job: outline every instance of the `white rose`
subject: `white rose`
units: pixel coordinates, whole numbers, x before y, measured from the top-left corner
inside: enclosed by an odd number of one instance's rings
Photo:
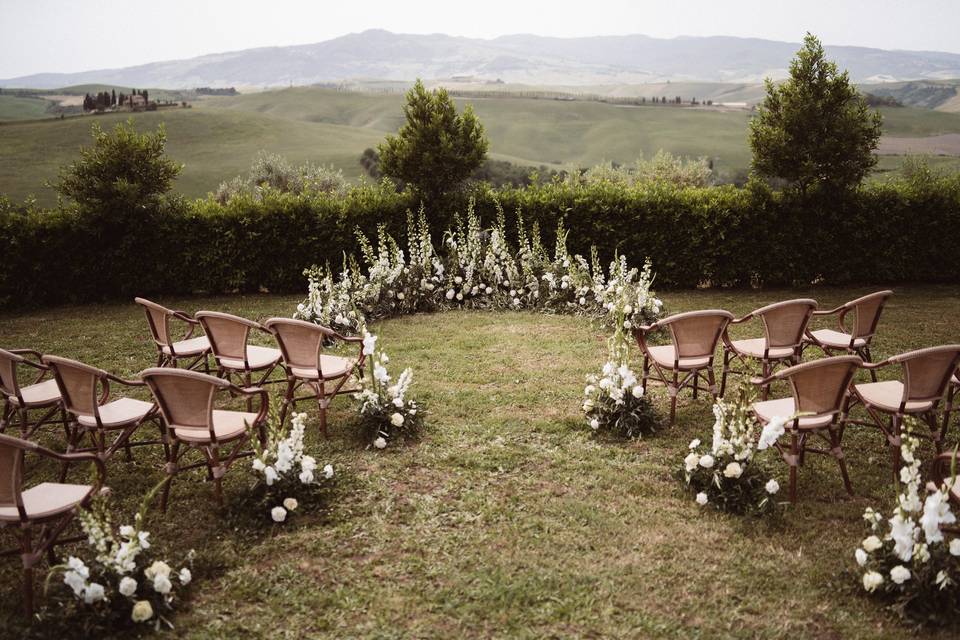
[[[871,553],[881,548],[883,545],[880,539],[876,535],[872,535],[862,541],[862,546],[866,551]]]
[[[877,572],[873,571],[869,571],[864,574],[862,580],[865,591],[872,592],[882,584],[884,580],[883,576]]]
[[[398,413],[393,413],[390,418],[390,421],[393,426],[398,427],[402,426],[404,422],[404,418],[402,414]]]
[[[765,485],[765,490],[770,494],[774,494],[778,492],[780,488],[779,484],[775,479],[771,478]]]
[[[124,576],[121,580],[118,588],[121,595],[129,597],[135,594],[137,589],[137,581],[129,576]]]
[[[326,464],[323,469],[323,472],[325,479],[332,479],[334,476],[334,467],[330,464]]]
[[[711,455],[707,454],[701,457],[699,461],[700,466],[704,468],[711,468],[714,466],[715,462],[714,458]]]
[[[168,594],[172,588],[172,584],[168,576],[163,574],[155,576],[153,583],[154,590],[163,595]]]
[[[698,467],[700,456],[696,453],[691,451],[684,460],[685,468],[688,473],[693,471]]]
[[[624,307],[624,314],[629,316],[633,311],[633,307],[629,304]]]
[[[456,284],[460,284],[463,282],[463,278],[461,276],[457,276],[453,279]]]
[[[865,565],[868,559],[868,554],[861,548],[857,548],[855,551],[855,558],[858,565],[862,567]]]
[[[178,576],[182,585],[188,585],[192,580],[192,573],[188,568],[184,567],[180,571]]]
[[[154,613],[150,602],[146,600],[142,600],[135,603],[132,609],[131,618],[135,623],[143,622],[152,618]]]
[[[896,565],[890,572],[890,577],[893,582],[897,584],[902,584],[911,577],[911,572],[905,567],[901,565]]]
[[[387,445],[386,440],[382,437],[377,437],[373,442],[374,447],[378,449],[384,449]]]
[[[960,538],[954,538],[949,545],[949,553],[954,556],[960,556]]]
[[[462,301],[463,299],[463,295],[462,293],[458,293],[456,294],[456,298],[458,301]]]
[[[453,289],[449,289],[446,293],[445,296],[447,300],[451,300],[455,297],[455,293]]]
[[[154,561],[152,565],[145,570],[144,574],[148,580],[154,580],[156,577],[161,575],[167,577],[170,575],[171,569],[164,561]]]
[[[596,430],[599,428],[600,424],[598,420],[596,419],[592,419],[589,424],[590,424],[591,429]]]
[[[298,505],[298,501],[295,498],[289,497],[283,500],[283,507],[288,511],[293,511],[297,509]]]
[[[79,597],[85,589],[85,580],[77,571],[66,571],[64,575],[64,583],[68,585],[73,591],[75,595]]]
[[[731,462],[724,468],[723,475],[728,478],[739,478],[742,474],[743,470],[741,465],[737,462]]]
[[[700,439],[694,439],[689,443],[688,448],[692,450],[695,449],[700,446],[701,442]]]
[[[580,297],[579,300],[579,304],[582,306],[586,304],[586,300],[585,297]]]
[[[594,406],[594,402],[592,399],[588,398],[589,399],[585,400],[582,407],[584,412],[588,412],[592,410]]]
[[[695,499],[698,505],[703,506],[708,503],[708,498],[706,493],[701,492],[697,494]]]
[[[485,290],[485,292],[487,295],[492,294],[493,290],[492,288],[488,286]]]
[[[281,506],[276,506],[271,511],[271,516],[274,522],[282,522],[286,519],[287,511]]]
[[[394,399],[392,402],[393,405],[398,408],[402,408],[404,404],[404,399],[399,397]]]
[[[308,469],[303,469],[301,473],[299,474],[299,478],[302,484],[311,484],[314,480],[314,475],[312,470]]]

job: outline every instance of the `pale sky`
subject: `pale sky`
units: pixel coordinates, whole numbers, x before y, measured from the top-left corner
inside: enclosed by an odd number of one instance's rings
[[[656,37],[727,35],[799,42],[808,29],[829,45],[848,45],[960,53],[960,0],[649,0],[629,2],[624,0],[533,1],[515,0],[483,0],[476,2],[397,0],[306,1],[284,0],[102,0],[0,0],[0,79],[41,72],[69,72],[118,67],[255,47],[313,43],[374,27],[401,33],[435,33],[484,38],[523,32],[547,36],[577,36],[643,34]]]

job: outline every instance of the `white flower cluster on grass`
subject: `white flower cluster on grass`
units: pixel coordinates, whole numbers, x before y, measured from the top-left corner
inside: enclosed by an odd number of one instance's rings
[[[909,602],[917,600],[911,593],[929,593],[930,587],[935,587],[934,591],[955,593],[960,575],[960,539],[947,540],[941,527],[955,524],[957,519],[949,504],[949,487],[954,480],[949,480],[939,487],[931,486],[925,497],[921,496],[922,479],[920,473],[921,463],[916,454],[920,443],[913,430],[919,428],[911,417],[904,422],[904,433],[901,438],[900,453],[903,464],[898,475],[902,485],[895,507],[888,519],[872,508],[866,509],[863,516],[871,532],[854,551],[855,561],[862,571],[861,580],[863,588],[869,593],[880,592],[904,598]]]
[[[369,359],[371,375],[362,380],[362,388],[356,397],[359,414],[364,421],[373,426],[370,430],[376,434],[372,442],[375,449],[384,449],[392,436],[402,432],[411,433],[416,430],[423,416],[416,401],[408,397],[408,391],[412,382],[413,374],[410,368],[405,369],[393,384],[387,366],[390,357],[377,346],[377,337],[364,330],[363,337],[363,352]]]

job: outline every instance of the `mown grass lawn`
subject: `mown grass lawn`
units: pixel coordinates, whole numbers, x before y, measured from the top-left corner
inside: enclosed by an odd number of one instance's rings
[[[256,533],[224,524],[201,473],[177,478],[168,515],[152,512],[147,523],[158,554],[175,560],[193,547],[199,555],[191,597],[176,617],[176,635],[189,638],[412,637],[741,637],[893,638],[907,635],[907,628],[862,596],[852,574],[854,548],[865,533],[860,515],[868,504],[888,509],[894,497],[885,445],[878,432],[852,427],[843,441],[857,497],[847,497],[833,461],[812,456],[800,473],[800,502],[777,523],[747,521],[700,509],[672,477],[691,438],[708,436],[713,421],[709,401],[681,401],[677,424],[637,443],[603,442],[592,437],[579,412],[584,376],[598,368],[605,358],[605,333],[581,319],[520,313],[453,312],[392,320],[375,325],[396,376],[407,365],[415,370],[413,393],[429,407],[428,429],[420,442],[375,453],[355,437],[350,400],[338,400],[328,440],[316,435],[316,409],[310,408],[309,444],[321,464],[333,463],[338,474],[326,511]],[[0,317],[0,344],[75,357],[128,377],[152,363],[154,354],[140,310],[131,303],[59,308]],[[960,287],[899,287],[883,318],[875,352],[878,358],[918,347],[960,341]],[[719,306],[739,315],[773,300],[812,295],[827,309],[868,289],[828,289],[798,291],[723,291],[664,293],[670,312]],[[129,518],[142,494],[162,479],[159,450],[139,449],[132,463],[117,455],[108,466],[117,523]],[[161,300],[176,308],[224,310],[256,318],[290,314],[298,299],[292,295]],[[4,559],[1,568],[0,634],[20,638],[16,559]],[[228,473],[227,495],[236,495],[250,484],[244,469]],[[656,388],[656,405],[665,415],[667,394]],[[956,630],[938,630],[924,637],[955,637]],[[779,478],[785,487],[785,466],[778,463]]]

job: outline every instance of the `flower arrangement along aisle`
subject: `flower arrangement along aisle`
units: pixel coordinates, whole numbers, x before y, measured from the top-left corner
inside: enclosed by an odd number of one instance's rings
[[[740,515],[759,516],[777,513],[779,505],[775,498],[780,488],[777,480],[769,476],[759,463],[756,452],[771,447],[787,422],[792,418],[776,418],[765,426],[757,443],[758,422],[750,410],[756,392],[745,383],[738,387],[736,398],[732,403],[719,399],[713,406],[715,419],[711,444],[707,447],[698,438],[690,442],[687,454],[677,474],[695,497],[697,503],[702,506],[711,505],[720,510]]]
[[[423,427],[424,412],[417,402],[408,397],[408,390],[412,380],[412,371],[409,367],[403,371],[393,385],[386,367],[389,362],[389,356],[377,346],[378,337],[364,330],[363,336],[363,353],[368,356],[370,364],[369,375],[361,381],[362,388],[356,397],[364,437],[377,449],[384,449],[391,441],[417,436]]]
[[[582,407],[590,428],[597,433],[626,438],[638,438],[653,432],[659,422],[643,386],[639,384],[636,375],[629,366],[629,341],[626,331],[631,328],[632,322],[628,319],[632,313],[631,305],[621,298],[611,304],[610,312],[615,321],[614,333],[608,340],[609,357],[600,374],[587,376],[587,385],[584,390],[585,397]]]
[[[946,537],[940,526],[956,524],[957,520],[950,507],[948,484],[931,488],[924,498],[920,493],[922,485],[920,471],[921,464],[916,455],[920,442],[915,434],[920,425],[912,418],[906,418],[901,442],[902,467],[900,471],[901,489],[891,515],[888,519],[870,507],[863,515],[871,534],[863,540],[854,553],[863,590],[887,602],[902,618],[914,622],[938,624],[956,620],[960,603],[960,537]],[[950,485],[956,480],[955,470]]]
[[[334,468],[329,463],[318,471],[316,458],[304,453],[304,442],[306,413],[294,413],[289,422],[281,423],[275,407],[280,403],[273,402],[269,410],[267,447],[261,447],[257,437],[250,438],[255,454],[251,466],[255,481],[250,490],[239,495],[232,511],[241,516],[253,516],[255,523],[264,524],[277,524],[286,522],[290,517],[315,508],[322,504],[326,488],[334,477]]]
[[[597,319],[609,326],[628,321],[631,326],[656,321],[662,313],[663,303],[651,292],[652,268],[648,261],[643,269],[629,268],[624,255],[613,261],[605,274],[594,250],[589,261],[578,255],[570,255],[566,246],[568,233],[559,222],[553,258],[543,246],[536,223],[529,235],[518,215],[516,247],[508,243],[504,213],[499,207],[495,227],[485,231],[470,202],[465,223],[458,215],[454,229],[446,231],[442,253],[435,252],[423,208],[418,215],[407,214],[407,252],[380,226],[376,247],[358,230],[358,240],[366,267],[366,274],[355,259],[345,259],[338,278],[327,268],[312,267],[305,272],[309,282],[307,299],[298,305],[294,316],[345,332],[360,333],[365,321],[418,312],[461,308],[478,309],[531,310],[554,313],[568,313]],[[627,312],[621,321],[614,317],[614,309]]]
[[[194,551],[190,551],[182,564],[176,569],[163,560],[150,560],[150,534],[142,529],[148,505],[165,480],[147,495],[135,516],[133,525],[125,525],[114,531],[108,511],[107,498],[96,498],[88,508],[79,510],[78,517],[93,556],[92,560],[70,555],[66,563],[51,568],[46,581],[46,591],[50,591],[55,577],[62,573],[62,582],[66,587],[64,597],[52,594],[63,609],[56,617],[70,620],[74,631],[85,637],[113,631],[134,624],[151,624],[157,631],[165,626],[172,629],[173,625],[169,618],[177,600],[191,583]]]

